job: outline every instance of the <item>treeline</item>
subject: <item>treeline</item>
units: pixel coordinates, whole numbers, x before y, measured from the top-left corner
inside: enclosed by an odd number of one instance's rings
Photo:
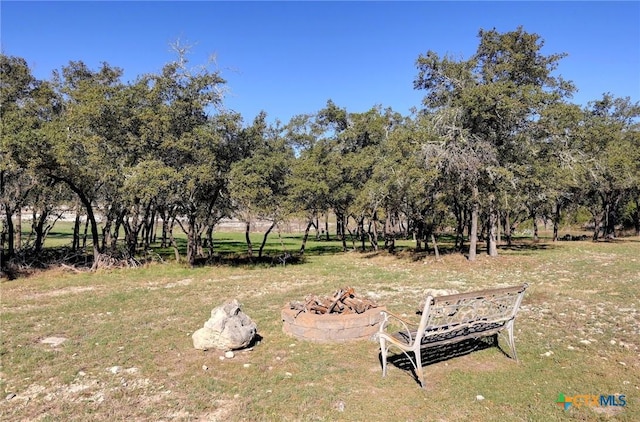
[[[477,52],[464,61],[430,51],[418,58],[414,88],[425,92],[423,104],[408,117],[378,105],[363,113],[352,113],[330,101],[317,113],[294,116],[289,123],[268,123],[265,112],[246,124],[240,115],[224,107],[225,82],[220,74],[205,67],[191,68],[184,50],[177,49],[177,60],[164,66],[158,74],[141,75],[135,82],[122,82],[122,70],[105,63],[96,70],[73,60],[46,80],[35,80],[24,58],[0,55],[1,130],[0,199],[2,206],[2,266],[6,266],[22,250],[41,255],[45,238],[64,210],[77,214],[72,249],[82,249],[80,216],[85,217],[95,266],[118,254],[134,256],[157,240],[164,247],[173,246],[180,259],[174,233],[178,229],[187,234],[187,263],[214,255],[213,231],[222,218],[235,217],[246,223],[248,256],[255,253],[248,234],[257,219],[273,222],[265,237],[280,223],[292,218],[307,220],[305,242],[312,227],[328,231],[325,218],[330,212],[337,217],[337,232],[346,250],[349,236],[363,248],[393,248],[396,235],[414,236],[418,250],[446,227],[456,230],[455,249],[468,251],[470,260],[475,259],[479,232],[483,232],[489,254],[497,255],[496,232],[500,225],[509,243],[514,229],[525,220],[533,221],[535,237],[539,217],[553,222],[555,239],[562,216],[580,209],[589,211],[594,229],[593,237],[614,236],[620,224],[632,225],[640,234],[640,107],[628,98],[615,98],[607,94],[584,107],[569,102],[576,86],[553,73],[563,54],[543,55],[541,38],[520,28],[512,32],[480,31]],[[33,210],[30,242],[21,239],[21,209]],[[161,239],[155,239],[156,228],[161,223]]]

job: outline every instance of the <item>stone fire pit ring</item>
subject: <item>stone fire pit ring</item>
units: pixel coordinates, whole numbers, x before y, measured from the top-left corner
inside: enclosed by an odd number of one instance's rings
[[[382,320],[381,311],[385,311],[386,307],[377,307],[369,309],[362,313],[320,314],[301,312],[287,306],[282,310],[283,332],[299,339],[321,343],[338,342],[344,342],[370,339],[378,331],[379,325]]]

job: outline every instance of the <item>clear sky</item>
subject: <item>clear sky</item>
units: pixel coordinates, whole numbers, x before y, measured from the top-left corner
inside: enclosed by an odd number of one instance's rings
[[[640,2],[557,2],[553,1],[519,2],[192,2],[111,1],[40,2],[2,0],[0,4],[1,22],[1,46],[3,54],[25,57],[37,79],[48,79],[53,69],[59,69],[71,60],[81,60],[94,69],[103,61],[125,69],[124,80],[129,81],[144,73],[158,71],[175,57],[168,45],[177,40],[192,45],[191,64],[203,64],[215,53],[217,66],[228,83],[226,107],[240,112],[248,123],[261,109],[285,123],[294,115],[319,111],[329,98],[349,112],[363,112],[377,104],[407,115],[411,107],[419,107],[424,93],[413,90],[413,81],[417,73],[415,62],[419,54],[431,50],[463,59],[469,58],[478,47],[478,30],[496,28],[503,33],[523,26],[526,31],[539,34],[545,42],[543,54],[567,53],[556,73],[575,83],[579,90],[572,100],[581,105],[600,98],[604,91],[640,102]]]

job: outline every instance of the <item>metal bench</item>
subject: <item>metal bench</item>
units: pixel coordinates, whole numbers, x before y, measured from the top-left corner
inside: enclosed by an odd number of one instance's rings
[[[380,351],[382,367],[382,377],[386,376],[388,352],[391,347],[399,349],[411,361],[421,386],[425,386],[421,355],[423,349],[447,345],[470,339],[474,339],[502,334],[508,343],[510,351],[510,357],[517,361],[517,357],[513,335],[515,318],[528,285],[524,285],[442,296],[427,296],[419,324],[413,324],[387,311],[382,312],[383,319],[377,335],[380,343]],[[389,332],[390,325],[402,327],[401,331]]]

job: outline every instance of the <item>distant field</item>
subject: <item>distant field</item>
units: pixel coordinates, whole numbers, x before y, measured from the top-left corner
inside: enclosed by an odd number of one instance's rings
[[[551,243],[546,239],[535,245],[525,238],[493,259],[481,254],[474,264],[458,254],[446,254],[437,262],[432,255],[341,252],[339,242],[312,242],[306,260],[300,265],[206,266],[191,269],[171,262],[134,269],[76,273],[65,270],[50,270],[1,284],[1,327],[0,420],[34,421],[215,420],[247,421],[316,420],[374,421],[399,420],[483,421],[640,420],[640,237],[611,242],[576,241]],[[421,390],[408,372],[392,365],[386,378],[381,378],[377,343],[368,341],[346,344],[314,344],[296,340],[283,334],[279,311],[290,300],[301,300],[308,294],[328,294],[346,285],[410,319],[427,288],[468,290],[526,283],[531,284],[516,323],[516,345],[521,364],[514,363],[494,347],[425,366],[427,389]],[[252,349],[238,352],[233,359],[219,359],[223,352],[194,350],[190,335],[207,320],[212,308],[235,297],[258,326],[261,342]],[[627,406],[573,407],[566,411],[556,404],[559,395],[625,395]],[[221,248],[242,252],[243,234],[221,232],[217,238]],[[285,250],[298,250],[300,236],[283,236]],[[276,234],[268,246],[272,254],[284,248]],[[42,341],[53,338],[63,342],[56,346]]]
[[[244,229],[244,224],[237,221],[225,220],[217,226],[214,234],[215,252],[223,254],[244,254],[247,250]],[[287,252],[292,253],[298,251],[302,243],[302,233],[306,225],[299,222],[291,222],[282,225],[280,232],[275,228],[268,237],[264,252],[267,255],[277,255]],[[342,251],[342,246],[335,234],[335,220],[330,219],[329,224],[332,241],[326,241],[323,232],[320,240],[316,242],[316,232],[312,229],[309,234],[306,250],[307,255],[337,251]],[[45,247],[60,247],[72,245],[73,222],[67,219],[58,221],[46,238]],[[268,222],[258,222],[252,226],[251,239],[256,254],[263,239],[264,233],[269,226]],[[157,228],[156,233],[157,243],[151,245],[153,251],[161,255],[163,259],[171,261],[175,258],[173,248],[160,248],[161,228]],[[446,253],[453,245],[453,234],[443,233],[437,239],[439,249]],[[593,233],[580,229],[567,226],[561,228],[560,237],[568,235],[577,236],[583,235],[590,239]],[[514,234],[515,243],[531,240],[532,233],[527,224],[523,224],[522,229]],[[186,252],[186,236],[179,227],[175,227],[174,233],[180,252],[184,256]],[[398,238],[395,245],[401,249],[415,247],[415,241]],[[541,226],[538,234],[543,241],[552,239],[552,231]],[[23,242],[28,242],[30,238],[30,222],[26,220],[23,223]],[[361,245],[360,240],[347,235],[347,247],[360,249]],[[90,232],[87,236],[87,252],[91,253]],[[485,246],[482,241],[477,245],[481,250]],[[122,243],[124,234],[120,232],[120,240]],[[372,249],[367,240],[366,247]],[[432,251],[433,245],[429,244],[428,248]]]

